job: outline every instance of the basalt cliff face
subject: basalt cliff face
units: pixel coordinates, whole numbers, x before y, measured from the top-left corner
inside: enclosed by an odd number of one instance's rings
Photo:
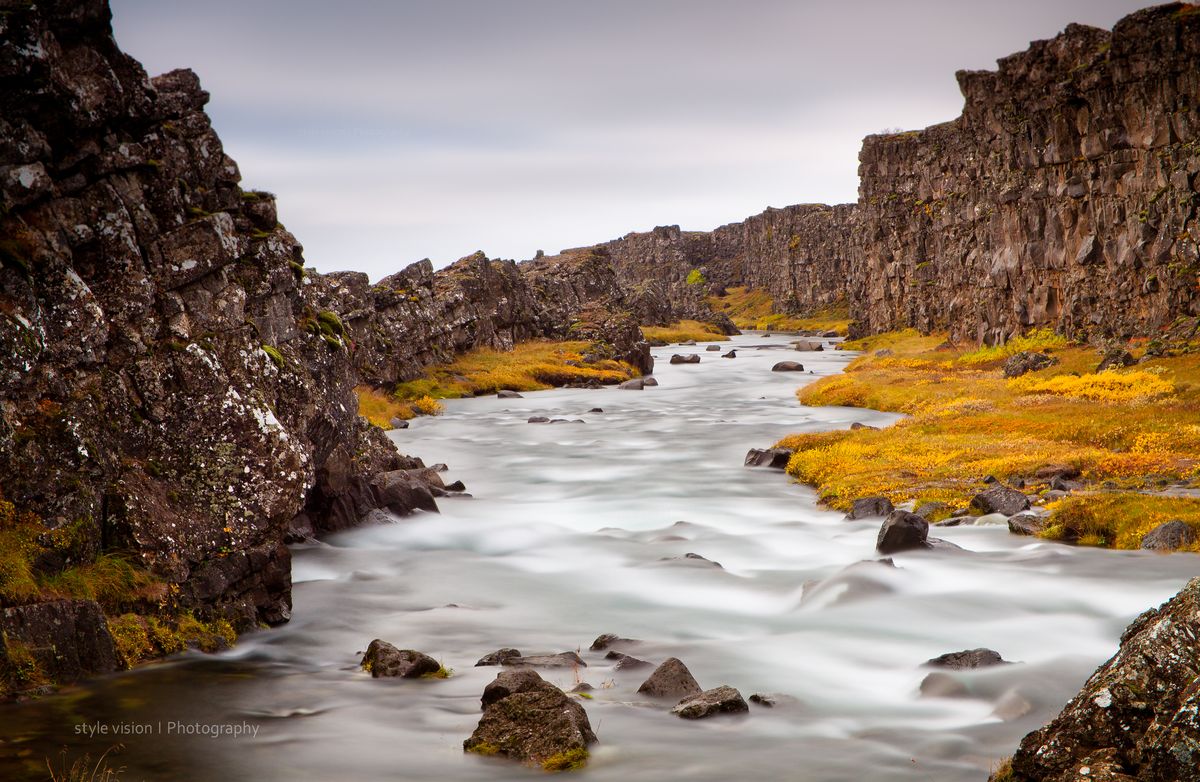
[[[0,696],[14,685],[15,648],[51,682],[109,670],[119,664],[104,614],[183,612],[228,620],[238,629],[286,621],[292,598],[287,536],[343,528],[378,507],[402,513],[437,509],[419,459],[400,455],[384,434],[357,416],[356,383],[388,385],[474,346],[506,347],[523,338],[574,336],[650,372],[650,354],[602,249],[521,264],[473,256],[439,272],[419,263],[373,286],[360,274],[319,275],[303,267],[302,247],[278,222],[271,194],[242,190],[237,165],[226,155],[203,110],[208,98],[192,71],[179,70],[152,79],[114,44],[106,2],[52,2],[0,4],[0,570]],[[86,575],[115,554],[152,576],[159,589],[89,601]]]
[[[860,155],[860,199],[851,206],[802,205],[772,210],[705,234],[668,228],[626,236],[609,244],[620,274],[673,286],[692,268],[702,268],[714,285],[745,285],[769,291],[781,311],[804,312],[844,300],[860,334],[900,328],[948,329],[955,338],[995,343],[1032,327],[1051,327],[1071,336],[1101,339],[1153,334],[1180,316],[1200,315],[1200,224],[1197,219],[1200,156],[1200,7],[1173,3],[1140,11],[1121,20],[1111,32],[1078,25],[1000,61],[998,71],[957,74],[966,101],[961,118],[920,131],[867,137]]]

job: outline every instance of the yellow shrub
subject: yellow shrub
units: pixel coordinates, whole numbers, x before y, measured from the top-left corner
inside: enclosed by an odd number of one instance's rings
[[[699,341],[727,341],[728,337],[721,333],[717,327],[710,323],[706,323],[694,320],[682,320],[672,325],[663,327],[653,326],[642,326],[641,330],[645,338],[650,341],[671,344],[692,340]]]
[[[1002,360],[1018,353],[1027,351],[1036,352],[1064,348],[1070,344],[1069,340],[1049,329],[1034,329],[1022,336],[1015,337],[1002,345],[981,348],[959,356],[958,361],[967,365],[985,364]]]
[[[443,405],[431,396],[425,395],[412,402],[412,407],[424,415],[440,415],[444,410]]]
[[[1010,388],[1019,393],[1050,394],[1072,398],[1103,402],[1119,402],[1124,403],[1149,401],[1173,394],[1175,390],[1174,384],[1152,372],[1140,371],[1125,373],[1113,371],[1080,375],[1058,375],[1047,378],[1029,375],[1009,381]]]
[[[1086,545],[1099,545],[1127,549],[1138,549],[1144,536],[1159,525],[1175,519],[1184,521],[1200,533],[1200,499],[1157,496],[1140,493],[1111,493],[1068,497],[1054,504],[1048,526],[1042,536],[1052,539],[1076,540]]]
[[[767,292],[743,287],[729,288],[723,296],[710,296],[707,300],[711,308],[728,316],[735,325],[742,329],[792,331],[835,331],[844,336],[851,322],[847,305],[839,304],[821,308],[805,315],[790,315],[776,312],[772,298]]]

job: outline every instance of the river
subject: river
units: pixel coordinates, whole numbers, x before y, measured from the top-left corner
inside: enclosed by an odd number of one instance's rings
[[[551,390],[508,399],[449,400],[441,417],[420,419],[391,435],[402,451],[451,465],[447,480],[462,479],[473,496],[440,500],[441,512],[373,523],[295,549],[293,621],[282,628],[248,635],[232,650],[212,657],[192,652],[31,703],[0,708],[0,776],[17,778],[66,746],[70,757],[122,743],[123,780],[529,780],[541,773],[461,751],[479,716],[479,694],[499,669],[473,666],[476,659],[503,646],[531,653],[580,650],[589,665],[576,672],[543,670],[543,676],[568,688],[578,677],[598,687],[585,706],[598,738],[585,778],[598,782],[660,782],[664,780],[976,780],[1014,749],[1021,736],[1052,717],[1115,647],[1123,628],[1137,613],[1172,596],[1198,568],[1194,556],[1074,548],[1011,535],[1005,527],[958,527],[936,532],[967,551],[897,554],[894,568],[870,562],[879,519],[853,522],[817,506],[813,492],[772,470],[743,468],[745,451],[793,432],[892,422],[894,415],[853,409],[800,407],[793,394],[799,383],[840,371],[852,356],[845,352],[795,353],[781,334],[735,336],[736,360],[700,348],[656,348],[659,386],[641,391]],[[652,662],[679,656],[703,685],[786,695],[774,710],[752,705],[750,715],[686,722],[635,695],[646,671],[618,672],[587,646],[602,632],[644,641],[630,653]],[[455,672],[448,680],[376,681],[356,669],[358,656],[375,637],[431,654]],[[944,652],[988,646],[1017,664],[952,675],[964,688],[959,697],[920,697],[924,660]],[[798,359],[816,374],[771,373],[773,362]],[[241,736],[186,735],[215,725],[245,726]],[[677,351],[700,351],[701,364],[669,366],[667,358]],[[587,423],[527,424],[533,415],[581,419]],[[91,738],[80,731],[100,725],[111,732]],[[718,563],[676,558],[691,552]]]

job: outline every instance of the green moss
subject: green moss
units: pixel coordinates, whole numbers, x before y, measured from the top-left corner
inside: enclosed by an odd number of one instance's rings
[[[686,281],[688,285],[704,285],[707,281],[703,273],[698,269],[692,269],[687,276]]]
[[[302,280],[308,275],[303,265],[295,261],[289,261],[289,266],[298,279]]]
[[[6,669],[6,688],[12,691],[21,691],[48,684],[48,679],[31,649],[23,642],[4,635],[3,644],[7,654]]]
[[[284,369],[286,366],[286,360],[282,353],[277,349],[269,345],[264,344],[260,347],[279,369]]]
[[[438,671],[425,674],[420,678],[429,679],[449,679],[453,674],[453,669],[447,668],[443,665],[440,665]]]
[[[317,313],[317,319],[324,333],[325,332],[340,337],[344,336],[345,330],[343,325],[338,315],[332,311],[327,310]]]
[[[481,742],[467,748],[465,751],[485,756],[493,756],[501,753],[501,748],[497,745],[486,742]]]
[[[543,770],[552,772],[577,770],[583,768],[587,763],[589,756],[588,750],[584,748],[575,748],[555,755],[543,761],[542,766]]]
[[[233,645],[236,641],[236,632],[227,620],[202,621],[189,612],[181,612],[173,615],[161,616],[145,616],[133,613],[128,613],[108,619],[109,629],[124,665],[128,668],[147,660],[179,652],[189,648],[196,648],[206,652],[213,652]]]

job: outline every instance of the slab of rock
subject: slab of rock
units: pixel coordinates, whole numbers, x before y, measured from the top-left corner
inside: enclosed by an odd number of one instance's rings
[[[677,658],[671,657],[658,666],[644,682],[638,687],[638,693],[652,697],[679,698],[701,693],[702,689],[687,667]]]
[[[1025,513],[1023,512],[1008,518],[1007,523],[1011,533],[1023,535],[1038,535],[1046,528],[1047,518],[1033,513]]]
[[[508,660],[521,657],[521,652],[513,648],[503,648],[482,657],[475,664],[476,667],[505,665]]]
[[[618,651],[609,651],[605,659],[614,660],[614,670],[621,671],[637,670],[644,668],[652,667],[652,663]]]
[[[1195,543],[1197,536],[1195,530],[1189,525],[1181,520],[1171,520],[1156,527],[1144,536],[1140,547],[1147,550],[1166,551],[1175,551]]]
[[[392,418],[389,423],[390,427],[393,429],[405,429],[409,428],[409,421],[397,418]]]
[[[506,399],[523,398],[521,394],[513,390],[505,389],[497,391],[496,398]]]
[[[699,719],[721,714],[745,713],[749,711],[749,706],[738,691],[732,687],[725,685],[683,698],[671,711],[683,719]]]
[[[426,675],[436,673],[442,668],[438,661],[428,655],[414,650],[400,649],[389,643],[380,639],[375,639],[370,644],[360,663],[361,667],[369,672],[373,678],[389,677],[410,678],[419,678]]]
[[[781,372],[804,371],[804,367],[801,363],[793,361],[781,361],[772,366],[772,372]]]
[[[669,364],[695,364],[700,363],[700,356],[697,354],[689,354],[683,355],[679,354],[675,354],[670,357]]]
[[[510,666],[560,667],[586,667],[587,663],[576,653],[572,651],[567,651],[556,654],[546,655],[537,655],[513,657],[502,661],[501,665]]]
[[[856,499],[846,516],[847,520],[857,520],[866,518],[886,516],[894,511],[894,506],[888,498],[879,496]]]
[[[601,414],[605,412],[602,408],[596,407],[589,409],[587,413],[599,413]]]
[[[996,482],[989,488],[975,495],[971,502],[971,510],[979,515],[985,515],[991,513],[1000,513],[1006,516],[1012,516],[1030,508],[1029,498],[1021,492]]]
[[[1010,356],[1003,365],[1003,373],[1005,378],[1015,378],[1032,371],[1036,371],[1050,367],[1059,363],[1059,359],[1044,353],[1024,351]]]
[[[646,384],[644,378],[635,378],[621,383],[616,387],[620,390],[643,390]]]
[[[1141,782],[1174,782],[1197,779],[1200,766],[1200,677],[1200,578],[1194,578],[1169,602],[1138,617],[1124,632],[1118,652],[1092,674],[1081,690],[1048,725],[1025,736],[1011,761],[1015,780],[1041,780],[1063,782],[1084,778],[1135,779]],[[1106,773],[1124,775],[1103,777],[1092,772],[1099,767]],[[1089,773],[1079,771],[1086,765]]]
[[[926,661],[924,665],[933,667],[946,668],[956,670],[973,669],[1008,664],[999,653],[983,647],[969,650],[947,653]]]
[[[593,642],[589,648],[592,651],[603,651],[618,645],[632,645],[641,643],[634,639],[623,638],[615,634],[605,633],[597,637]]]
[[[823,351],[824,349],[823,345],[819,342],[808,340],[799,340],[791,343],[793,349],[800,351]]]
[[[533,416],[527,419],[527,423],[535,424],[538,423],[546,423],[550,422],[550,418],[543,416]]]
[[[719,569],[724,569],[721,564],[696,553],[689,552],[681,557],[677,556],[673,557],[660,557],[659,562],[678,562],[684,564],[704,566]]]
[[[555,686],[543,680],[534,671],[503,672],[485,690],[483,701],[483,714],[474,732],[463,744],[464,751],[487,755],[496,755],[529,764],[542,765],[549,770],[558,770],[569,766],[551,765],[569,755],[578,765],[586,761],[587,747],[597,741],[582,705]]]
[[[911,550],[922,550],[930,548],[928,541],[928,522],[915,514],[899,510],[890,513],[882,525],[878,534],[876,548],[879,554],[886,555]]]
[[[5,676],[9,662],[7,644],[20,643],[35,661],[38,671],[55,683],[71,683],[89,676],[114,672],[123,667],[100,604],[93,601],[75,600],[61,600],[0,609],[0,676]],[[5,692],[4,682],[0,680],[0,695]]]
[[[726,353],[722,354],[721,358],[736,359],[736,350],[731,350]]]
[[[869,430],[878,431],[879,427],[869,425],[859,422],[852,422],[849,428],[854,431],[863,430]]]
[[[1055,477],[1050,480],[1049,485],[1051,490],[1066,492],[1076,491],[1084,488],[1084,483],[1079,481],[1070,480],[1060,475]]]
[[[659,383],[655,377],[651,376],[647,376],[642,379],[645,387],[654,387],[659,385]]]
[[[744,466],[751,467],[766,467],[776,469],[785,469],[794,451],[781,448],[772,449],[750,449],[745,457]]]
[[[713,352],[720,351],[721,347],[717,345],[709,345],[706,347],[706,351]]]

